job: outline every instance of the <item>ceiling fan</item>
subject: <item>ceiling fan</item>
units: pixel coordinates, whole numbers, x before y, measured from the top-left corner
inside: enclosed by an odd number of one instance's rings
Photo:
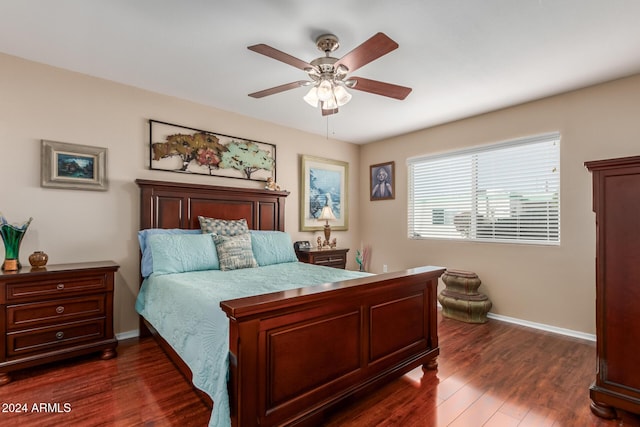
[[[337,113],[339,107],[349,102],[352,96],[346,89],[353,89],[402,100],[411,92],[411,88],[355,76],[348,76],[348,74],[398,48],[398,44],[383,33],[379,32],[339,59],[332,57],[331,53],[339,47],[339,40],[335,35],[327,34],[319,36],[316,40],[316,47],[326,55],[310,62],[306,62],[265,44],[248,45],[248,49],[296,67],[306,72],[310,80],[301,80],[285,84],[249,94],[252,98],[260,98],[303,86],[312,86],[303,99],[313,107],[320,107],[323,116]]]

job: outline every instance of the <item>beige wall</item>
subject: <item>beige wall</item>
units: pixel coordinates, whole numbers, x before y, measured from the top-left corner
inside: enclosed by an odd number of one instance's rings
[[[262,186],[254,181],[181,175],[174,173],[148,170],[148,118],[276,144],[277,148],[277,179],[283,188],[291,192],[286,203],[286,230],[297,240],[312,240],[321,233],[298,232],[299,155],[304,154],[347,161],[351,171],[349,194],[358,195],[359,146],[308,134],[170,97],[165,96],[0,54],[0,211],[12,222],[21,222],[30,217],[34,218],[22,243],[20,260],[28,266],[27,256],[35,250],[43,250],[50,255],[50,264],[110,259],[122,265],[116,277],[115,306],[115,329],[117,333],[129,333],[137,329],[137,316],[133,308],[139,281],[139,257],[136,236],[139,220],[137,178],[192,182],[218,185],[256,187]],[[95,146],[108,148],[107,172],[110,183],[108,192],[46,189],[40,187],[40,139]],[[334,232],[341,246],[352,247],[360,240],[357,227],[359,214],[357,197],[352,197],[349,204],[350,230],[345,232]],[[354,253],[350,253],[349,268],[355,268]],[[4,257],[3,247],[0,256]]]
[[[365,243],[372,245],[372,271],[379,272],[386,263],[390,270],[428,264],[475,271],[483,281],[479,291],[487,294],[494,303],[492,313],[589,334],[595,333],[595,225],[591,205],[591,176],[583,165],[584,161],[640,154],[640,75],[631,77],[506,109],[366,145],[362,148],[360,178],[363,189],[368,188],[369,165],[394,160],[396,164],[396,200],[371,202],[365,191],[360,197],[360,227]],[[408,240],[407,235],[407,157],[441,152],[494,143],[554,131],[561,132],[561,245],[557,247],[433,240]]]

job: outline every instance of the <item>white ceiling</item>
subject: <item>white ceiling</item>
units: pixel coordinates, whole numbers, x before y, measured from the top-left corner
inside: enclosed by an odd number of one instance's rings
[[[333,138],[356,143],[365,143],[640,72],[640,0],[344,0],[340,1],[252,0],[227,1],[195,0],[0,0],[0,52],[146,89]],[[247,46],[262,42],[307,62],[323,54],[315,48],[315,37],[328,32],[339,36],[341,47],[333,55],[339,58],[379,31],[397,41],[400,48],[359,69],[356,75],[414,88],[411,94],[402,101],[353,90],[353,100],[328,119],[301,100],[307,89],[299,88],[260,99],[249,98],[248,93],[307,78],[304,71],[248,50]]]

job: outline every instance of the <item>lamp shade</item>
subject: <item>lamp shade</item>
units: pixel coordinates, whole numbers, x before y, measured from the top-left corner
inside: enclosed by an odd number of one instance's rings
[[[319,217],[316,219],[321,220],[336,220],[336,218],[330,206],[327,205],[323,207]]]
[[[318,100],[317,91],[317,87],[313,86],[309,91],[303,98],[306,102],[314,108],[318,106],[319,98]]]
[[[353,96],[342,86],[339,85],[334,88],[334,93],[336,101],[338,106],[342,106],[349,102]]]
[[[317,97],[322,101],[327,101],[332,98],[333,98],[333,85],[330,81],[326,80],[322,80],[318,86],[317,87]]]

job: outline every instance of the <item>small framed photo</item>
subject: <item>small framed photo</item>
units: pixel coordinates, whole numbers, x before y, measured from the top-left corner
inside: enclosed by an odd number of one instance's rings
[[[41,145],[41,187],[53,188],[106,191],[108,187],[106,175],[106,148],[42,140]]]
[[[395,161],[376,164],[370,166],[370,199],[371,201],[395,199]]]

